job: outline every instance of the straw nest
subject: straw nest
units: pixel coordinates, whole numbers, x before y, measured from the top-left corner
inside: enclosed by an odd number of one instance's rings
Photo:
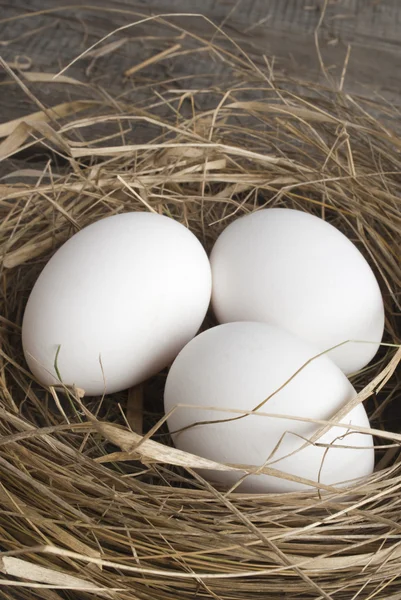
[[[240,75],[231,89],[210,89],[203,109],[205,90],[178,93],[168,85],[159,85],[156,99],[135,105],[123,100],[93,97],[67,103],[0,126],[2,158],[10,158],[23,148],[36,149],[50,157],[42,170],[17,170],[12,160],[0,186],[1,297],[0,302],[0,529],[2,589],[12,586],[12,598],[103,598],[168,600],[177,598],[254,599],[401,599],[400,427],[399,324],[401,277],[400,250],[401,214],[401,137],[391,127],[391,109],[323,87],[272,76],[241,58],[236,62]],[[223,493],[195,476],[202,459],[172,449],[162,421],[161,401],[164,372],[141,388],[103,398],[82,398],[81,391],[44,390],[27,372],[21,351],[20,326],[25,303],[37,276],[56,248],[83,226],[106,216],[125,211],[154,211],[170,215],[191,228],[209,251],[218,234],[234,219],[260,207],[286,206],[314,213],[332,222],[357,244],[374,269],[383,291],[387,314],[385,342],[374,362],[352,379],[368,411],[377,449],[377,471],[348,494],[334,488],[312,493],[257,496]],[[139,124],[148,137],[144,144],[136,136]]]

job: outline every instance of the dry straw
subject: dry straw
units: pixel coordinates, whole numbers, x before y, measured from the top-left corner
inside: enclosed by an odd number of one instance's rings
[[[111,98],[82,86],[82,99],[47,108],[39,104],[37,113],[0,125],[0,154],[9,168],[0,183],[1,296],[0,301],[0,526],[1,564],[0,596],[10,598],[103,598],[163,600],[205,598],[232,600],[272,599],[401,600],[400,433],[400,379],[396,369],[400,356],[400,328],[401,139],[393,125],[399,114],[383,102],[368,102],[331,87],[299,82],[272,73],[268,64],[258,67],[236,49],[211,44],[178,28],[173,51],[158,47],[142,68],[195,48],[232,71],[232,86],[180,90],[172,81],[149,84],[146,102]],[[171,216],[188,226],[208,248],[231,220],[261,207],[285,206],[307,211],[329,220],[355,241],[374,268],[383,292],[387,312],[385,344],[371,366],[352,378],[369,413],[377,447],[377,471],[349,493],[330,487],[322,492],[251,496],[219,492],[195,474],[198,466],[225,468],[175,450],[169,445],[164,426],[160,427],[163,374],[140,390],[101,399],[82,399],[80,390],[43,390],[27,372],[20,348],[20,327],[25,301],[38,273],[57,247],[80,228],[100,218],[125,211],[153,211]],[[13,160],[20,150],[46,152],[59,162],[49,160],[42,170],[14,168]],[[9,78],[34,100],[34,81],[55,85],[48,74],[16,74],[8,69]],[[59,80],[67,89],[80,83],[64,73]],[[136,138],[139,125],[148,135],[146,142]],[[146,436],[139,433],[143,416]]]

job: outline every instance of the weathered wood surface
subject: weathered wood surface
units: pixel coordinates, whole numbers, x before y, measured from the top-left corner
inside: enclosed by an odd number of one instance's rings
[[[319,29],[320,48],[327,70],[336,81],[340,80],[344,62],[349,46],[350,52],[344,85],[345,89],[366,96],[382,95],[388,102],[399,103],[401,86],[401,0],[265,0],[140,0],[135,3],[129,0],[94,0],[91,5],[78,0],[72,6],[58,0],[0,0],[0,56],[10,64],[27,68],[27,72],[56,73],[96,41],[117,28],[140,20],[140,15],[172,14],[185,12],[187,16],[165,17],[172,23],[194,32],[205,39],[229,44],[210,22],[221,26],[256,62],[263,63],[263,54],[281,70],[310,80],[322,77],[316,49],[314,32],[325,13]],[[137,93],[138,86],[159,78],[183,77],[182,86],[205,85],[204,75],[213,67],[219,82],[227,76],[224,65],[218,61],[212,63],[206,54],[169,57],[144,69],[133,78],[124,77],[125,71],[158,52],[173,47],[181,31],[148,21],[113,34],[106,42],[121,42],[120,47],[97,59],[86,57],[70,67],[66,74],[81,81],[94,83],[111,95],[124,94],[128,98]],[[37,108],[0,67],[0,123],[26,114]],[[28,87],[48,106],[70,98],[82,97],[82,88],[51,84],[29,83]]]
[[[286,67],[306,76],[317,70],[318,65],[313,32],[318,24],[325,1],[321,0],[155,0],[130,1],[96,0],[90,8],[82,0],[69,7],[59,0],[0,0],[0,54],[11,63],[19,57],[25,56],[32,60],[32,70],[57,71],[97,39],[117,27],[139,20],[135,13],[150,14],[177,13],[202,13],[216,24],[223,24],[226,31],[254,55],[265,53],[285,60]],[[401,3],[397,0],[327,0],[324,19],[320,31],[321,48],[327,65],[339,76],[349,43],[352,47],[348,68],[347,85],[364,93],[378,92],[398,96],[401,80]],[[122,71],[147,55],[146,35],[161,35],[161,30],[149,23],[117,34],[111,40],[127,36],[135,47],[126,44],[99,62],[93,76],[101,77],[110,86],[121,86]],[[212,26],[198,16],[175,19],[206,38],[214,34]],[[1,95],[2,114],[15,114],[20,108],[3,88]],[[187,60],[182,63],[183,75],[199,69],[198,61]],[[70,74],[77,77],[89,65],[87,61],[70,70]],[[168,60],[163,67],[168,69]]]

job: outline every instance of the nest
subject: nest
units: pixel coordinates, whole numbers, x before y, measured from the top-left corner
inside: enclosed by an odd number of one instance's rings
[[[0,186],[1,307],[0,386],[0,502],[1,586],[13,586],[12,598],[103,598],[165,600],[204,598],[224,600],[268,598],[307,599],[399,599],[401,582],[400,511],[400,410],[401,382],[396,370],[400,355],[400,327],[401,137],[391,126],[391,109],[321,86],[277,76],[274,80],[241,59],[240,76],[231,89],[210,88],[205,107],[204,90],[180,93],[160,84],[157,101],[134,105],[120,99],[93,98],[69,102],[0,126],[2,157],[9,157],[9,169]],[[79,391],[44,390],[28,372],[21,352],[20,327],[25,303],[37,276],[56,249],[79,229],[103,217],[127,211],[153,211],[171,216],[191,229],[209,251],[218,234],[235,218],[263,207],[284,206],[307,211],[330,221],[356,243],[375,271],[383,293],[386,310],[386,332],[382,348],[372,364],[351,379],[367,409],[375,438],[377,463],[375,473],[348,492],[328,487],[323,495],[313,492],[261,495],[227,494],[202,480],[195,472],[202,459],[171,448],[163,420],[161,400],[165,373],[161,373],[141,388],[103,398],[83,398]],[[21,150],[38,146],[49,158],[42,170],[19,170],[11,159]],[[144,143],[135,135],[139,124],[148,137]]]

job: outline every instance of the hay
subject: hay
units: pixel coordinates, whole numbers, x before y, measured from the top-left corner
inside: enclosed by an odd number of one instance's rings
[[[390,122],[397,109],[349,96],[339,90],[278,76],[214,45],[209,52],[229,64],[236,76],[234,87],[180,91],[167,83],[154,84],[146,105],[100,95],[48,108],[41,106],[32,116],[0,125],[0,156],[9,159],[9,170],[0,183],[1,312],[0,381],[0,526],[1,564],[0,596],[8,597],[7,586],[12,586],[12,598],[103,598],[164,600],[182,598],[247,599],[265,598],[358,600],[401,599],[400,432],[401,382],[396,370],[400,357],[400,326],[401,138]],[[126,211],[149,210],[172,216],[190,228],[209,250],[219,233],[234,219],[260,207],[286,206],[314,213],[336,225],[357,244],[375,270],[383,292],[386,309],[386,337],[375,362],[352,378],[359,393],[356,402],[366,402],[377,447],[377,471],[349,493],[329,487],[324,494],[310,493],[262,496],[221,493],[194,472],[204,461],[171,448],[163,422],[160,402],[165,374],[160,374],[142,388],[103,399],[82,399],[79,390],[43,390],[26,370],[20,346],[20,326],[25,303],[36,277],[56,248],[82,227],[102,217]],[[20,150],[39,148],[62,162],[48,161],[43,170],[14,168],[12,160]],[[10,73],[23,90],[36,79],[33,73],[25,82]],[[142,143],[135,132],[142,125],[150,138]],[[63,85],[77,86],[64,74]],[[136,432],[142,425],[142,415],[145,438]],[[138,416],[138,407],[143,402],[144,414]],[[39,73],[38,82],[49,80]],[[209,462],[209,467],[226,468]]]

